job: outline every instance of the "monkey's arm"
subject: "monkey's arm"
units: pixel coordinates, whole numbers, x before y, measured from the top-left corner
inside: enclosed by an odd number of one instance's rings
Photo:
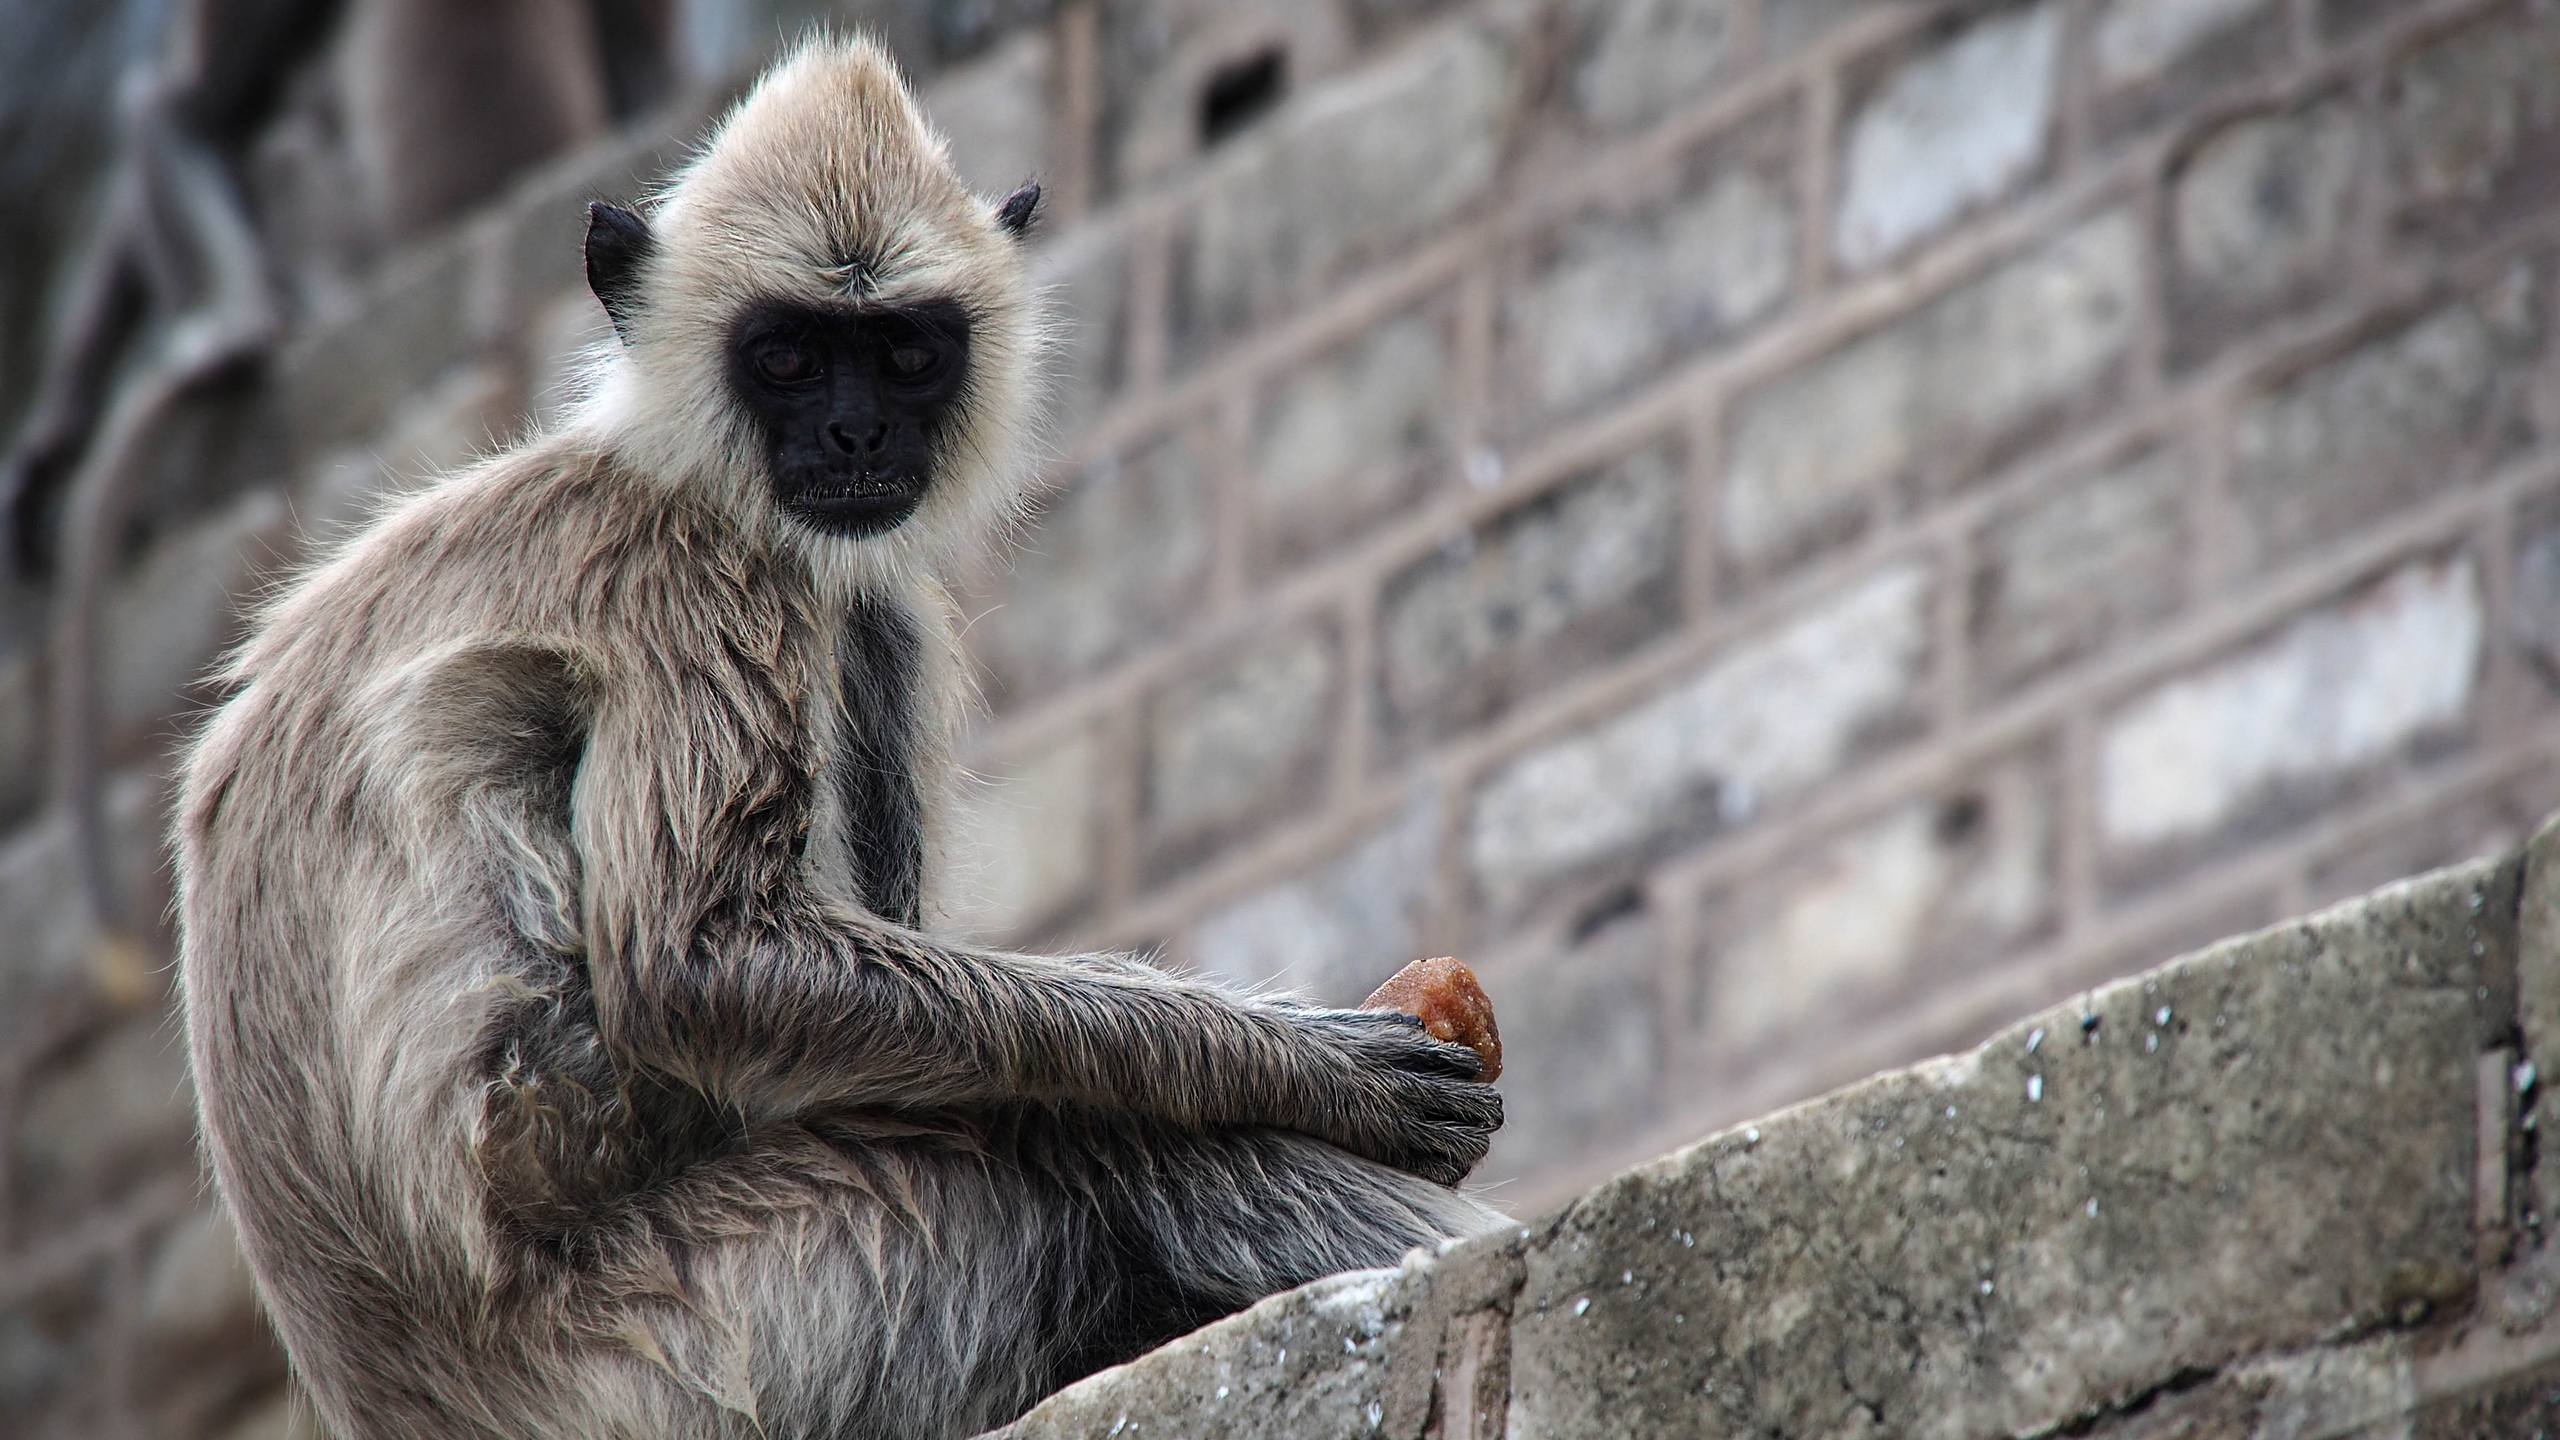
[[[753,1116],[852,1106],[956,1107],[1032,1098],[1121,1110],[1197,1127],[1264,1126],[1300,1131],[1414,1174],[1454,1183],[1484,1154],[1501,1109],[1473,1051],[1437,1042],[1409,1016],[1251,1001],[1123,957],[1042,957],[950,944],[816,895],[803,876],[808,790],[788,761],[736,744],[749,719],[722,715],[701,726],[596,704],[603,662],[571,645],[500,636],[451,646],[393,673],[382,691],[391,720],[372,755],[402,772],[409,807],[490,880],[500,909],[535,947],[585,959],[603,1043],[624,1063],[674,1078]]]
[[[870,918],[803,903],[765,912],[743,926],[706,928],[684,952],[637,955],[595,971],[608,1042],[749,1110],[859,1105],[946,1107],[1031,1097],[1132,1111],[1202,1128],[1255,1124],[1302,1131],[1413,1174],[1453,1184],[1480,1160],[1500,1119],[1499,1095],[1475,1079],[1481,1063],[1471,1050],[1437,1043],[1408,1015],[1267,1006],[1144,968],[954,947]]]

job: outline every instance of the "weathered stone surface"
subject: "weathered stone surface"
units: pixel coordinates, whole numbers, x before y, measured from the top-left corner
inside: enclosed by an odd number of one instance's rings
[[[995,608],[969,632],[1000,685],[1002,701],[1017,702],[1119,658],[1137,645],[1174,632],[1205,586],[1211,551],[1211,502],[1205,440],[1186,432],[1146,443],[1125,457],[1099,461],[1060,492],[1045,496],[1028,544],[1018,553]]]
[[[1174,317],[1177,349],[1194,355],[1355,259],[1436,231],[1487,192],[1501,153],[1515,64],[1508,44],[1484,29],[1453,29],[1369,72],[1348,78],[1241,138],[1212,169],[1192,210],[1178,275]]]
[[[1737,5],[1731,0],[1571,0],[1566,20],[1571,32],[1566,90],[1575,111],[1596,125],[1613,130],[1651,121],[1707,98],[1733,59]]]
[[[1691,1024],[1720,1062],[1814,1033],[1825,1020],[1873,1012],[1945,975],[1985,965],[2043,927],[2052,913],[2052,860],[2057,831],[2050,757],[2038,755],[2002,762],[1941,794],[1909,804],[1771,866],[1768,872],[1719,889],[1707,898],[1698,931],[1700,976]]]
[[[1660,373],[1664,366],[1738,335],[1777,311],[1795,286],[1796,223],[1787,166],[1793,149],[1788,125],[1764,120],[1721,142],[1666,178],[1680,182],[1667,195],[1630,190],[1576,216],[1530,247],[1523,283],[1506,289],[1502,322],[1507,365],[1526,401],[1514,423],[1575,410]]]
[[[1392,752],[1480,721],[1540,686],[1621,654],[1672,625],[1676,617],[1683,524],[1682,477],[1675,450],[1658,445],[1563,484],[1486,522],[1388,579],[1380,601],[1378,707],[1382,736]]]
[[[2000,11],[1904,60],[1882,80],[1847,120],[1831,251],[1844,268],[1862,269],[1893,257],[2012,188],[2040,167],[2050,141],[2063,25],[2062,5],[2046,3]]]
[[[1493,770],[1478,786],[1466,824],[1467,860],[1478,900],[1494,915],[1511,914],[1565,878],[1732,824],[1830,774],[1868,741],[1908,720],[1930,658],[1928,574],[1906,565],[1876,575],[1733,647],[1691,677],[1616,715],[1528,750]]]
[[[2178,346],[2185,355],[2199,353],[2246,321],[2331,278],[2345,256],[2365,143],[2359,116],[2348,100],[2332,99],[2298,112],[2242,119],[2209,136],[2181,167],[2171,182],[2170,206]]]
[[[2184,452],[2164,447],[2084,476],[2072,476],[2003,508],[1986,523],[1975,548],[1975,568],[1967,594],[1967,626],[1979,675],[1997,687],[2037,677],[2155,621],[2179,603],[2188,548],[2185,496],[2190,474]]]
[[[1501,1027],[1504,1050],[1505,1121],[1476,1181],[1496,1186],[1624,1143],[1660,1117],[1667,1099],[1662,1082],[1664,1046],[1660,942],[1650,916],[1638,909],[1611,918],[1587,935],[1493,958],[1477,967]]]
[[[1441,796],[1437,787],[1425,786],[1387,823],[1355,841],[1340,854],[1290,879],[1233,900],[1200,921],[1171,957],[1239,986],[1278,988],[1337,1005],[1355,1005],[1401,964],[1429,953],[1425,930],[1440,850]]]
[[[2459,555],[2412,564],[2229,655],[2138,696],[2106,719],[2099,740],[2096,807],[2100,834],[2116,852],[2137,852],[2211,832],[2295,792],[2326,792],[2463,720],[2478,688],[2484,621],[2477,566]]]
[[[2461,235],[2547,207],[2555,195],[2550,176],[2560,161],[2560,27],[2531,8],[2510,6],[2409,54],[2391,73],[2385,109],[2389,172],[2399,194],[2401,227],[2414,233]]]
[[[1362,1440],[1377,1434],[1387,1399],[1387,1360],[1400,1346],[1424,1284],[1410,1271],[1379,1270],[1342,1274],[1266,1300],[1247,1311],[1164,1347],[1132,1365],[1110,1371],[1063,1391],[987,1440],[1102,1440],[1122,1436],[1285,1436],[1295,1440]]]
[[[2468,908],[2471,879],[2439,876],[2363,907],[2235,942],[2014,1027],[1974,1054],[1887,1076],[1632,1172],[1586,1196],[1532,1242],[1514,1320],[1512,1434],[1628,1437],[1827,1432],[1849,1425],[1920,1437],[2027,1433],[2261,1346],[2301,1343],[2461,1293],[2470,1285],[2474,1046],[2483,1021],[2476,961],[2438,922]]]
[[[2506,401],[2536,342],[2528,298],[2538,287],[2520,270],[2510,280],[2516,304],[2457,301],[2435,308],[2336,357],[2288,378],[2245,406],[2233,434],[2230,488],[2243,524],[2239,535],[2253,558],[2291,553],[2329,541],[2390,511],[2436,494],[2449,473],[2499,444],[2512,402]]]
[[[2215,103],[2234,85],[2283,69],[2295,58],[2292,8],[2275,0],[2109,0],[2097,15],[2090,38],[2093,130],[2103,143],[2154,125],[2174,124]]]
[[[1251,542],[1262,565],[1287,564],[1362,531],[1419,496],[1429,476],[1443,465],[1451,444],[1450,395],[1451,342],[1445,318],[1429,312],[1397,315],[1286,375],[1270,389],[1255,422],[1250,453]]]
[[[2539,1080],[2544,1067],[2560,1067],[2560,815],[2555,815],[2536,830],[2524,849],[2518,884],[2515,924],[2518,1036],[2524,1056],[2536,1066],[2537,1085],[2519,1104],[2518,1122],[2531,1115],[2538,1128],[2547,1129],[2553,1120],[2552,1083]],[[2525,1200],[2547,1230],[2560,1215],[2560,1165],[2543,1164],[2530,1176]]]
[[[2403,1432],[2412,1440],[2486,1440],[2490,1437],[2544,1437],[2560,1432],[2560,1365],[2549,1365],[2506,1377],[2487,1387],[2432,1401],[2419,1409],[2412,1424]]]
[[[269,579],[280,560],[286,507],[275,490],[251,493],[215,515],[161,541],[121,577],[113,591],[99,631],[97,687],[101,714],[116,735],[166,728],[187,705],[185,694],[233,633],[232,603]]]
[[[37,642],[31,639],[12,648],[0,649],[0,823],[12,823],[45,798],[50,704],[45,668],[37,652]]]
[[[1019,759],[987,766],[987,782],[963,790],[953,846],[954,892],[950,902],[954,920],[969,932],[999,939],[1018,939],[1077,911],[1091,899],[1099,877],[1098,818],[1103,802],[1103,749],[1093,729],[1079,729]]]
[[[1723,548],[1746,564],[1765,564],[1854,524],[1884,484],[1907,471],[1965,463],[2007,444],[2033,420],[2089,391],[2114,369],[2133,337],[2141,284],[2139,235],[2131,215],[2109,211],[1952,293],[1743,393],[1730,412],[1720,515]]]
[[[1339,714],[1342,679],[1340,632],[1328,619],[1242,640],[1212,656],[1206,668],[1177,680],[1150,698],[1143,722],[1141,822],[1150,870],[1160,874],[1191,868],[1210,856],[1217,841],[1305,810],[1323,796],[1323,769]]]
[[[1052,168],[1057,130],[1052,102],[1054,60],[1048,35],[1024,30],[1007,37],[966,66],[941,76],[923,97],[928,113],[949,141],[952,158],[964,181],[984,194],[997,197]]]

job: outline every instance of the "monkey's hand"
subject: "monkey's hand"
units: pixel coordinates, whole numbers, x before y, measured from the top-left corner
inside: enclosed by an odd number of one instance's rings
[[[1470,1046],[1436,1040],[1417,1017],[1402,1012],[1304,1008],[1283,1003],[1279,1007],[1308,1046],[1318,1073],[1305,1129],[1353,1153],[1442,1185],[1456,1185],[1482,1160],[1503,1117],[1501,1096],[1480,1078],[1484,1061]]]

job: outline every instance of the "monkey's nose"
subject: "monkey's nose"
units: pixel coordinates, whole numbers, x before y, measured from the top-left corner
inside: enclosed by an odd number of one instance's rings
[[[883,420],[872,425],[866,437],[857,440],[853,431],[840,422],[830,422],[825,431],[829,442],[837,451],[848,456],[877,455],[885,446],[889,428]]]

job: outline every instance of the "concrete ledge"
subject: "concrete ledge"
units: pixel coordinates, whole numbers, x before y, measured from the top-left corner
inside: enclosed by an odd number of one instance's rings
[[[2001,1436],[2189,1433],[2345,1435],[2382,1420],[2413,1434],[2550,1402],[2533,1380],[2560,1349],[2541,1275],[2531,1139],[2538,1078],[2523,1047],[2560,1007],[2551,918],[2559,830],[2547,827],[2529,852],[2428,875],[2297,922],[2229,941],[2019,1022],[1972,1052],[1889,1073],[1630,1170],[1521,1231],[1412,1255],[1400,1269],[1344,1275],[1289,1293],[1061,1393],[1000,1434],[1010,1440],[1133,1436],[1348,1437]]]

